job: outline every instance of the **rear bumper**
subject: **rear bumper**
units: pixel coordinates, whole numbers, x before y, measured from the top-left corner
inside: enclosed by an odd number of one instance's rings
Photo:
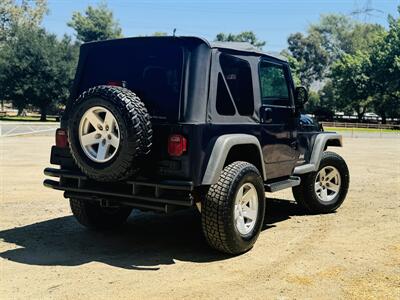
[[[47,168],[43,171],[46,176],[58,178],[60,180],[45,179],[43,183],[46,187],[58,190],[64,191],[64,198],[72,198],[74,197],[89,200],[115,202],[124,204],[143,209],[162,211],[168,212],[179,207],[187,207],[195,205],[192,195],[194,187],[193,182],[187,181],[175,181],[167,180],[156,182],[152,182],[136,180],[134,181],[128,180],[123,182],[111,183],[95,182],[80,172],[61,169]]]

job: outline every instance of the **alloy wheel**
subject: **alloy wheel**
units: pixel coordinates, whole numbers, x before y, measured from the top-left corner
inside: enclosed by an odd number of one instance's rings
[[[85,154],[93,161],[99,163],[103,163],[109,161],[114,157],[118,150],[120,142],[120,133],[117,121],[114,115],[109,110],[104,107],[99,106],[95,106],[86,111],[82,117],[79,126],[79,136],[80,144]]]
[[[319,171],[316,177],[315,182],[315,187],[314,189],[317,196],[322,202],[330,202],[336,197],[340,190],[341,184],[341,177],[339,171],[335,167],[331,166],[326,166]]]
[[[258,214],[258,196],[257,191],[253,184],[249,183],[244,183],[239,189],[236,196],[235,200],[234,215],[234,219],[236,228],[241,235],[246,235],[250,233],[253,229],[256,223]]]

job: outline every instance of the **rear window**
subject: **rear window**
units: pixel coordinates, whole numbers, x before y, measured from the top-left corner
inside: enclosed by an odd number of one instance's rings
[[[125,81],[127,87],[138,95],[146,105],[149,112],[153,118],[172,120],[177,120],[179,117],[183,71],[183,50],[181,46],[169,41],[155,39],[153,40],[119,40],[96,44],[90,51],[85,64],[83,75],[81,82],[81,92],[93,86],[106,84],[110,82],[120,82]]]

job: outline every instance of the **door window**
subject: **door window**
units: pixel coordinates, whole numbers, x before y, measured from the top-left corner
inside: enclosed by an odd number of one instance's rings
[[[262,104],[269,105],[290,106],[289,90],[288,87],[284,69],[282,65],[274,64],[265,62],[261,62],[259,71],[261,91],[262,100]]]

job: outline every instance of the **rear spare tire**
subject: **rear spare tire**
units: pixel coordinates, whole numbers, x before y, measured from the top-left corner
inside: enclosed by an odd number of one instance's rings
[[[83,173],[89,177],[98,181],[118,181],[123,180],[133,175],[140,167],[140,160],[149,153],[152,143],[152,131],[150,117],[143,103],[132,91],[121,87],[107,86],[96,86],[82,93],[73,105],[73,108],[69,117],[68,134],[71,153],[74,160]]]

